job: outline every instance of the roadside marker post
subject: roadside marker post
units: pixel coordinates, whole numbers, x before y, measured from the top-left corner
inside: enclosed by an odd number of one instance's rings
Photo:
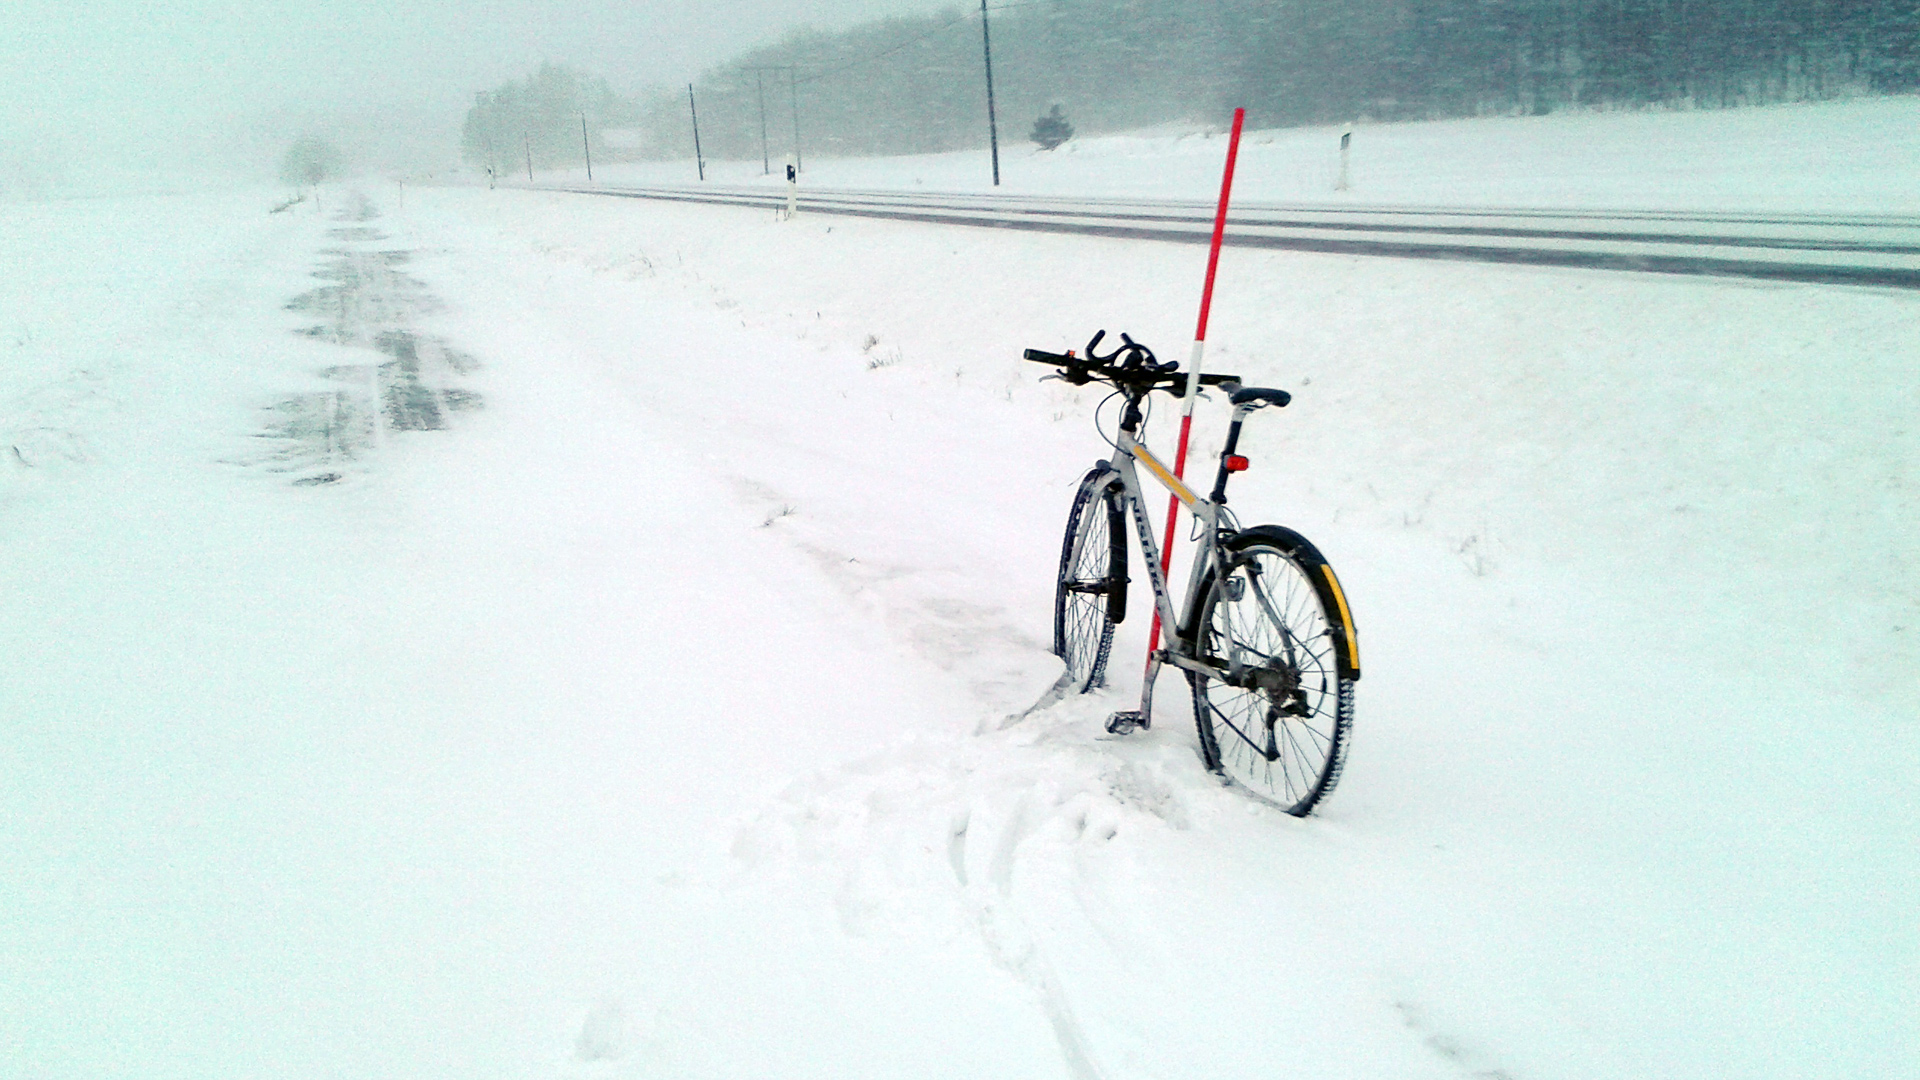
[[[1198,392],[1207,329],[1219,255],[1222,247],[1227,213],[1245,114],[1244,107],[1235,109],[1209,254],[1195,336],[1190,356],[1174,470],[1175,477],[1182,480],[1188,451],[1194,401]],[[1180,504],[1177,496],[1170,495],[1161,555],[1161,573],[1164,580],[1170,568]],[[1162,629],[1158,606],[1155,606],[1147,660],[1149,672],[1153,667],[1153,655],[1158,649]]]
[[[699,179],[704,183],[704,161],[700,146],[697,113],[694,94],[694,84],[688,83],[688,93],[694,144]]]
[[[591,187],[593,183],[591,152],[586,119],[583,112],[580,117],[581,121],[583,146],[588,183]]]

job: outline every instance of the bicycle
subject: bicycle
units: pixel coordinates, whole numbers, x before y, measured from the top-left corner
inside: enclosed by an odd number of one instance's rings
[[[1287,406],[1292,397],[1284,390],[1242,386],[1236,375],[1201,374],[1193,387],[1176,362],[1159,363],[1149,349],[1122,333],[1123,345],[1105,357],[1095,353],[1105,331],[1089,341],[1085,357],[1027,349],[1024,359],[1057,367],[1056,377],[1075,385],[1110,384],[1123,404],[1112,456],[1096,463],[1080,484],[1068,517],[1055,595],[1054,651],[1066,665],[1052,698],[1103,686],[1115,629],[1126,617],[1129,581],[1125,523],[1130,519],[1147,567],[1157,618],[1168,631],[1165,647],[1151,650],[1139,709],[1115,712],[1106,725],[1116,735],[1150,727],[1154,681],[1164,664],[1181,669],[1189,679],[1203,762],[1208,768],[1295,816],[1306,816],[1332,792],[1344,766],[1360,664],[1353,618],[1338,580],[1322,554],[1304,536],[1276,524],[1241,528],[1227,505],[1227,480],[1250,464],[1237,450],[1243,422],[1256,409]],[[1141,405],[1154,390],[1180,397],[1207,386],[1223,390],[1233,409],[1211,496],[1201,498],[1138,441],[1147,416]],[[1181,610],[1175,610],[1145,505],[1136,463],[1163,485],[1194,515],[1198,544]]]

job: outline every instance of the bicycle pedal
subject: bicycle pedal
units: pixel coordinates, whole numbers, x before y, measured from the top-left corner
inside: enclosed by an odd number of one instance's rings
[[[1136,709],[1112,713],[1106,724],[1107,733],[1118,735],[1130,734],[1135,731],[1150,728],[1150,722],[1143,712]]]

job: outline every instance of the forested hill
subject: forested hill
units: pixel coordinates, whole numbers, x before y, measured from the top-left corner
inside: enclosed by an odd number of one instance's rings
[[[1057,102],[1082,134],[1223,116],[1234,105],[1245,105],[1252,126],[1541,113],[1593,107],[1725,107],[1920,90],[1920,0],[1287,0],[1018,0],[989,7],[994,79],[1002,142],[1023,140],[1034,120]],[[735,158],[786,154],[797,138],[805,153],[915,153],[977,146],[987,139],[980,9],[956,7],[938,15],[872,21],[838,33],[800,32],[706,72],[696,83],[703,147],[710,156]],[[646,131],[647,156],[678,156],[689,151],[687,88],[647,91],[619,112]],[[517,121],[502,114],[495,125],[504,133]]]

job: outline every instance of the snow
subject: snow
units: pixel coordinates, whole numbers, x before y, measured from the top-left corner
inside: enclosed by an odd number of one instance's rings
[[[1293,821],[1208,778],[1170,678],[1151,731],[1112,739],[1099,721],[1137,695],[1145,619],[1121,627],[1112,690],[1018,718],[1050,682],[1051,571],[1072,486],[1103,448],[1090,423],[1099,394],[1039,381],[1021,347],[1072,348],[1103,325],[1183,357],[1205,253],[1197,248],[535,193],[368,185],[270,216],[278,192],[6,206],[0,214],[0,428],[0,748],[0,1074],[23,1076],[969,1076],[1915,1076],[1918,718],[1915,303],[1906,293],[1268,252],[1224,257],[1208,363],[1297,396],[1250,422],[1234,507],[1303,530],[1331,557],[1355,606],[1365,665],[1350,769],[1320,817]],[[363,409],[376,362],[385,386],[479,404],[374,442]],[[1730,174],[1696,186],[1819,211],[1885,181],[1851,173],[1803,196]],[[1123,155],[1216,170],[1219,139],[1137,137]],[[1049,190],[1099,190],[1118,150],[1050,160]],[[1853,103],[1799,125],[1866,142],[1883,103]],[[1434,175],[1476,173],[1492,136],[1437,164]],[[1222,408],[1198,412],[1197,461],[1218,448]],[[1568,146],[1617,117],[1581,117],[1545,131]],[[1558,182],[1572,205],[1601,204],[1604,179]],[[1700,113],[1631,119],[1678,140]],[[1368,198],[1438,201],[1416,184]],[[1241,191],[1273,191],[1248,156]]]

